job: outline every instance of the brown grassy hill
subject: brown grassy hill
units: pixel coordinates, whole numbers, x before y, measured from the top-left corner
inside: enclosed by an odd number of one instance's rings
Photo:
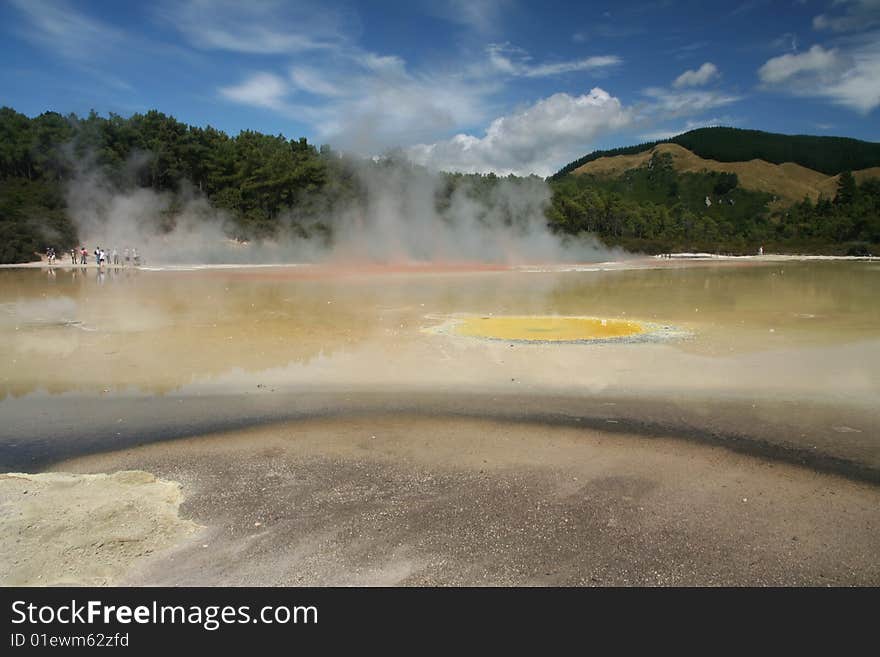
[[[674,168],[681,172],[695,172],[708,171],[736,173],[743,188],[766,192],[778,196],[780,205],[788,205],[809,197],[815,201],[821,193],[827,197],[835,196],[838,176],[830,176],[793,163],[774,164],[758,159],[745,162],[721,162],[702,158],[681,146],[671,143],[664,143],[642,153],[599,158],[575,169],[573,173],[615,177],[627,170],[645,165],[655,152],[671,154]],[[852,173],[858,182],[870,177],[880,177],[880,166]]]
[[[860,183],[869,178],[880,178],[880,167],[873,167],[853,172],[853,174],[857,182]]]

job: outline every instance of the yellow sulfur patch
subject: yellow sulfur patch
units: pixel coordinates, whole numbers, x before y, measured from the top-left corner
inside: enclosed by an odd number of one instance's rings
[[[571,341],[604,340],[625,337],[645,333],[645,327],[638,322],[622,320],[579,317],[533,316],[503,316],[499,317],[472,317],[463,319],[456,323],[453,332],[463,336],[520,341]]]

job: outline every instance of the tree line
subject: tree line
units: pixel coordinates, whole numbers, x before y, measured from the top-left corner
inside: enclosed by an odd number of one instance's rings
[[[780,134],[761,131],[726,127],[710,127],[696,129],[673,137],[615,149],[594,151],[562,167],[551,179],[559,179],[587,163],[603,157],[638,154],[651,150],[659,144],[673,143],[684,147],[702,158],[725,162],[742,162],[759,159],[776,164],[791,162],[830,175],[880,166],[880,143],[870,142],[842,137]]]
[[[298,236],[331,238],[335,227],[325,221],[342,204],[354,202],[368,194],[357,167],[402,166],[394,160],[357,162],[306,141],[246,130],[233,137],[216,128],[191,126],[155,110],[126,117],[91,113],[84,117],[47,112],[32,118],[7,107],[0,108],[0,262],[27,262],[51,245],[60,253],[77,244],[79,237],[65,205],[65,187],[83,170],[99,173],[118,191],[145,188],[177,198],[202,196],[229,218],[226,234],[237,239],[274,238],[284,226]],[[546,210],[547,224],[556,232],[572,234],[590,231],[608,244],[650,253],[689,249],[749,254],[761,243],[768,249],[830,253],[880,252],[880,183],[871,179],[859,185],[845,172],[836,197],[769,211],[770,195],[740,188],[735,173],[676,173],[668,157],[655,156],[644,166],[612,179],[562,173],[549,179],[553,196]],[[441,216],[455,190],[465,185],[478,204],[493,203],[492,189],[502,180],[493,175],[445,174],[434,201]],[[821,154],[826,170],[850,161],[864,166],[879,145],[860,141],[850,155],[841,154],[852,140],[838,140]],[[702,140],[689,145],[698,153],[725,146],[727,155],[734,153],[729,129],[704,129],[680,136]],[[753,142],[766,150],[781,143],[772,136]],[[163,228],[174,228],[174,204]],[[652,147],[648,144],[614,151],[621,153]]]
[[[740,188],[737,174],[716,172],[684,173],[675,171],[669,154],[656,153],[646,165],[626,172],[616,178],[569,174],[551,181],[554,193],[548,215],[552,227],[561,232],[590,232],[598,234],[605,243],[638,252],[661,253],[688,251],[735,254],[754,254],[760,246],[771,252],[846,255],[880,254],[880,179],[870,178],[858,185],[850,172],[840,174],[837,192],[833,198],[820,197],[815,203],[808,198],[790,207],[770,209],[771,194]]]

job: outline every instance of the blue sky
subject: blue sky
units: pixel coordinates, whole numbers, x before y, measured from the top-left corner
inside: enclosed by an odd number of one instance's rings
[[[588,151],[654,139],[704,125],[729,125],[789,133],[841,135],[880,141],[880,0],[744,0],[740,2],[526,2],[522,0],[411,0],[404,2],[247,2],[183,0],[153,2],[0,0],[0,102],[32,116],[45,111],[131,114],[155,108],[194,125],[212,125],[232,134],[247,128],[299,138],[363,154],[379,154],[398,147],[418,162],[447,169],[547,174]]]

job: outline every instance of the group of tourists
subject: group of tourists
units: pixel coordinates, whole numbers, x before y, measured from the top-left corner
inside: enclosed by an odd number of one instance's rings
[[[138,266],[142,264],[140,256],[136,248],[125,248],[121,255],[115,247],[111,250],[106,250],[99,246],[93,252],[96,264],[100,267],[107,266]],[[77,248],[72,248],[69,253],[73,265],[88,265],[89,254],[85,246]],[[49,249],[47,253],[50,265],[54,263],[54,249]]]

